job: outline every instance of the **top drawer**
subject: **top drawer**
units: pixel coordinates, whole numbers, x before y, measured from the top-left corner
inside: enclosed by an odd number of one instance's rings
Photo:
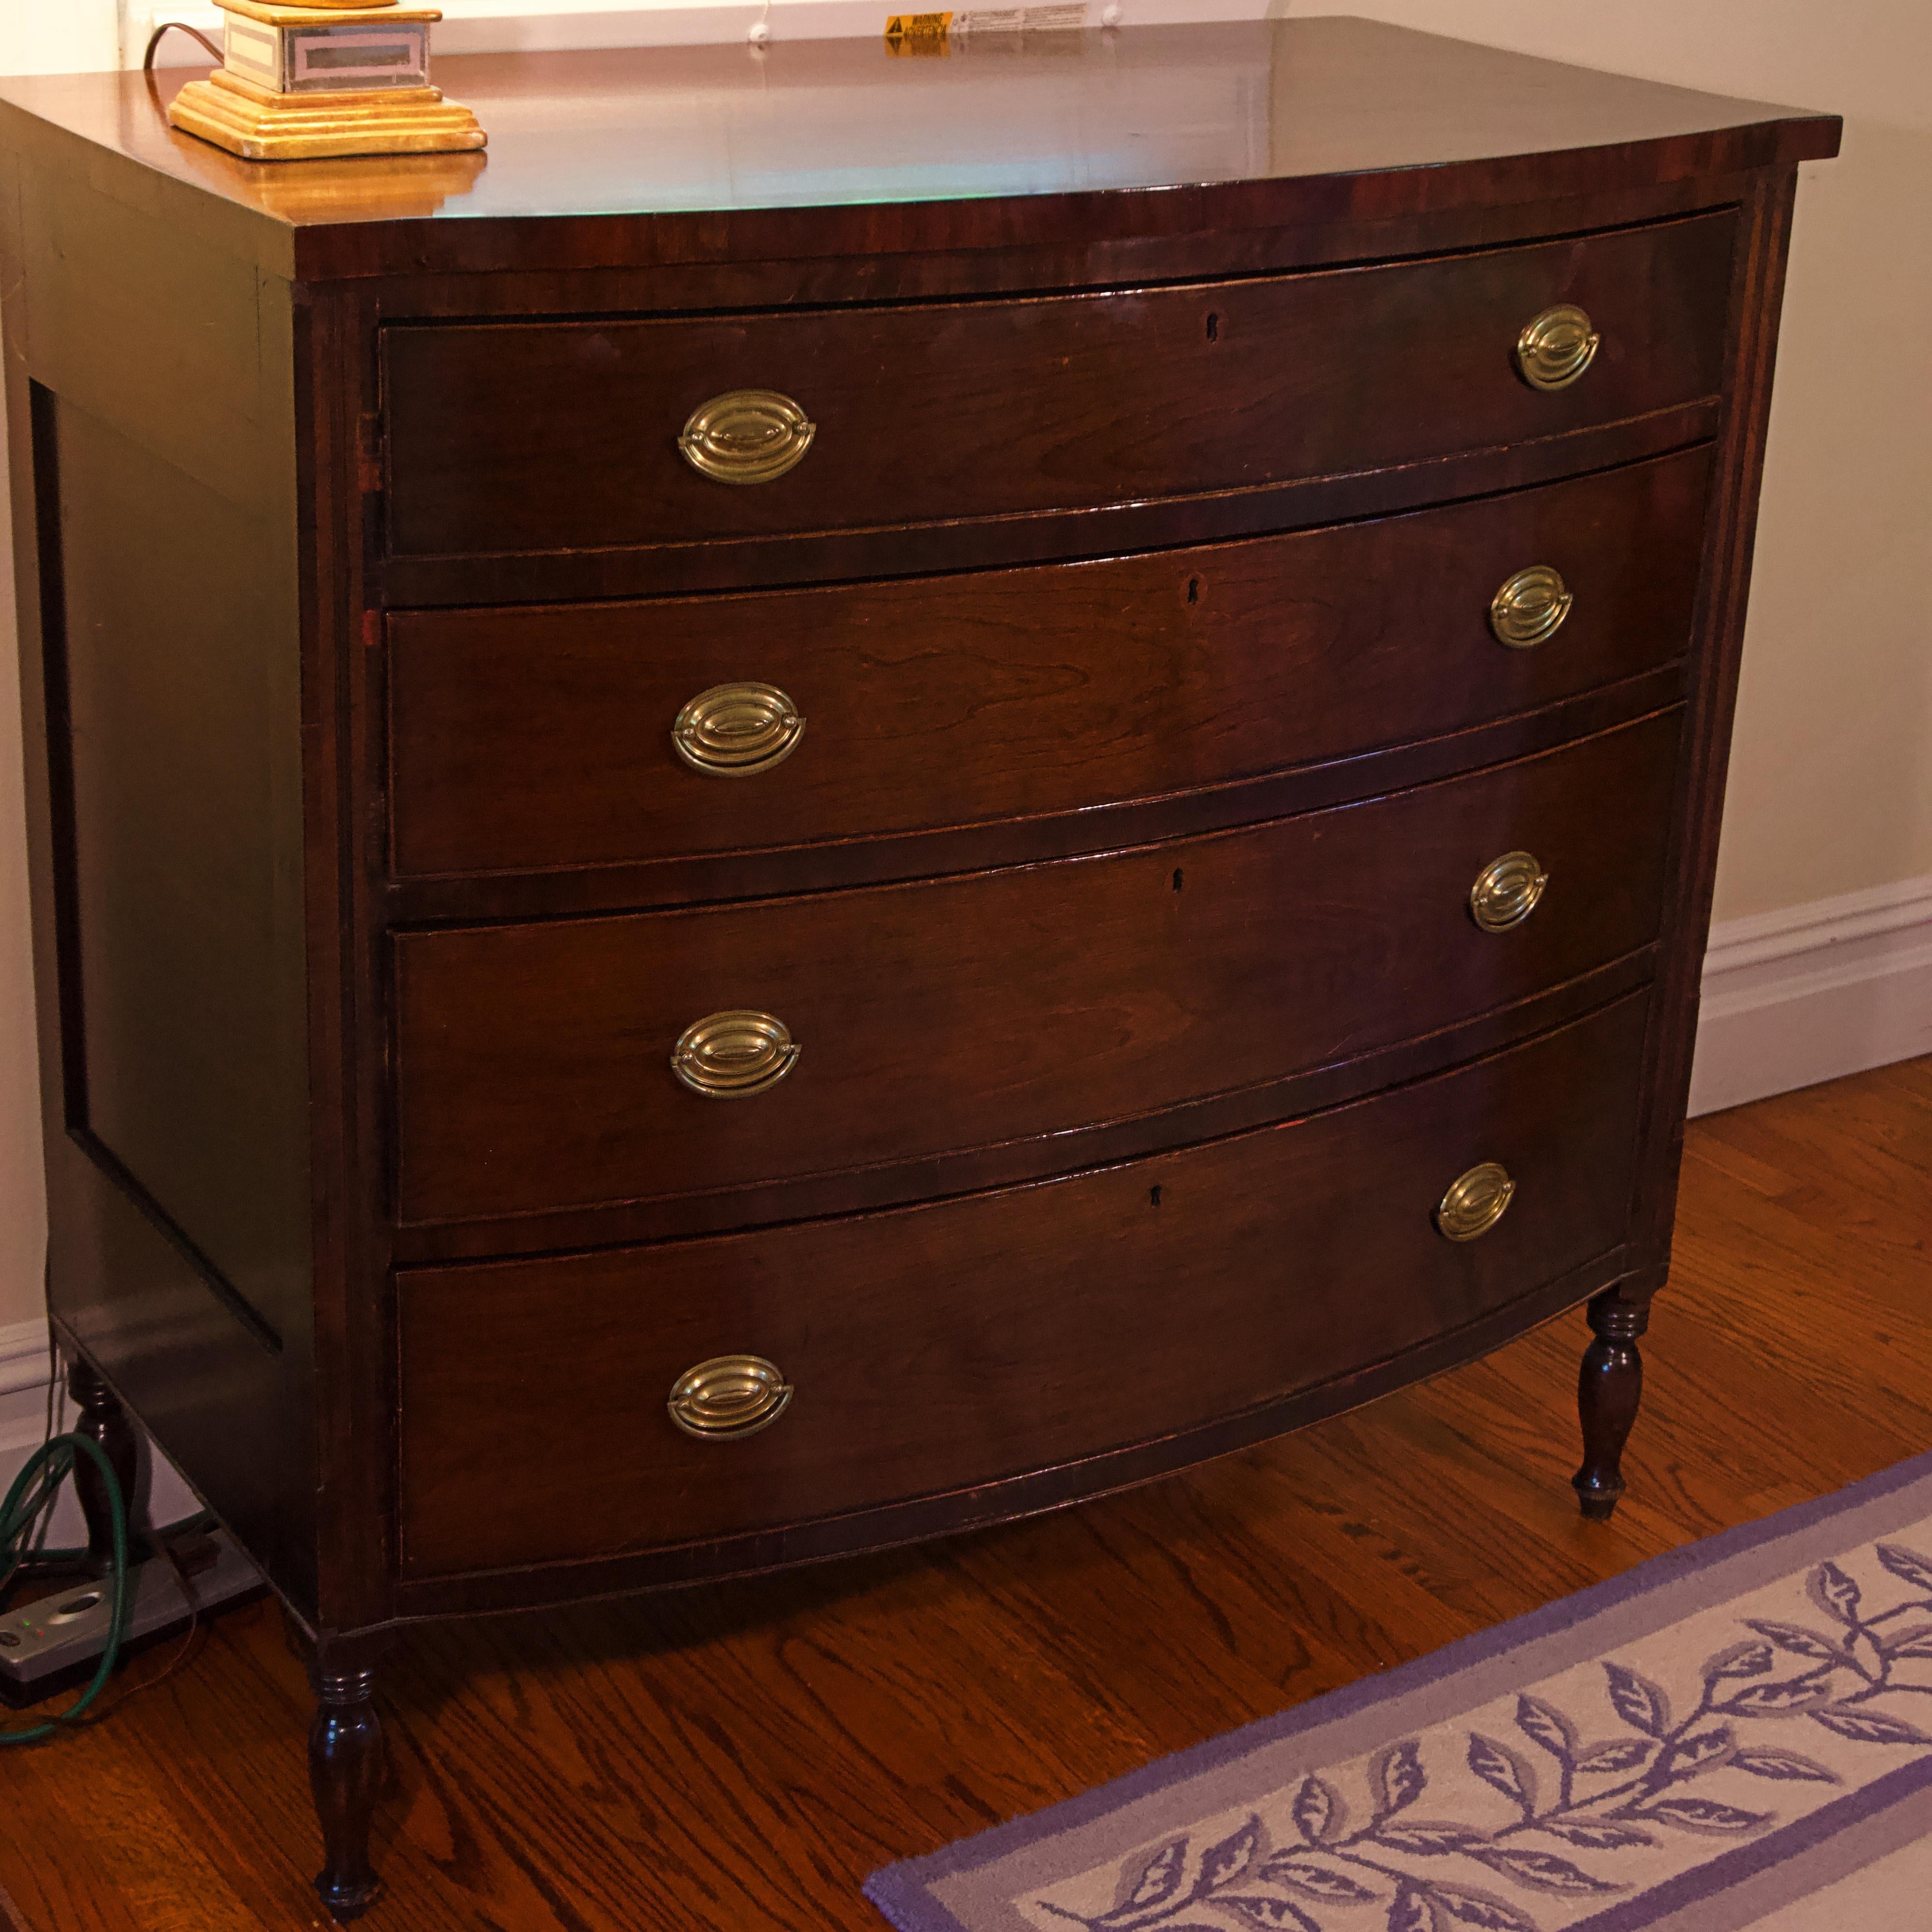
[[[1426,459],[1586,428],[1708,397],[1718,389],[1736,218],[1726,212],[1574,239],[1384,266],[1130,292],[1017,301],[773,311],[731,316],[388,326],[382,334],[391,553],[421,557],[631,547],[794,535],[1094,506],[1267,484]],[[1564,306],[1583,310],[1598,340],[1586,367],[1561,387],[1538,388],[1526,375],[1518,340],[1540,315]],[[776,403],[736,416],[722,407],[695,446],[707,405],[746,392],[790,399],[798,414],[790,428]],[[1560,374],[1565,342],[1559,328],[1544,375]]]

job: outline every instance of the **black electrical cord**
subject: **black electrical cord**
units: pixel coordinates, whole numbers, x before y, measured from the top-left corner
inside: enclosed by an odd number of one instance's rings
[[[218,65],[223,63],[224,58],[222,50],[198,30],[183,22],[171,21],[158,23],[152,33],[146,46],[142,64],[143,72],[152,70],[158,46],[166,34],[172,30],[186,34],[196,40]]]

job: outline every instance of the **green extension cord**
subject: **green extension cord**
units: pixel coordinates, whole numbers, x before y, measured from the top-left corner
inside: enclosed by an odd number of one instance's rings
[[[129,1610],[130,1585],[126,1508],[110,1460],[99,1443],[79,1434],[52,1436],[29,1458],[0,1504],[0,1592],[4,1591],[28,1556],[34,1528],[84,1452],[98,1466],[110,1508],[112,1532],[111,1615],[106,1640],[96,1673],[73,1706],[51,1718],[20,1730],[0,1730],[0,1745],[38,1743],[76,1721],[98,1696],[114,1670],[124,1635]],[[42,1552],[43,1556],[80,1556],[85,1551]]]

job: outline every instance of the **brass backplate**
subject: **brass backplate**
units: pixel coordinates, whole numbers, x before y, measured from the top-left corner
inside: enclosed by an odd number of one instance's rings
[[[712,1358],[688,1369],[674,1385],[666,1402],[670,1420],[684,1433],[707,1441],[739,1440],[757,1433],[776,1421],[788,1405],[793,1390],[776,1364],[754,1354],[733,1354]]]
[[[671,739],[678,756],[691,768],[709,776],[748,776],[769,770],[787,758],[802,740],[806,722],[786,693],[774,686],[759,682],[734,682],[713,686],[692,699],[681,710],[674,724]]]
[[[1515,572],[1497,590],[1489,610],[1492,632],[1499,642],[1513,649],[1529,649],[1548,640],[1561,627],[1571,610],[1574,599],[1560,573],[1551,566],[1540,564]]]
[[[1548,884],[1548,875],[1532,853],[1519,850],[1502,855],[1483,868],[1471,889],[1468,902],[1471,914],[1478,927],[1486,932],[1500,933],[1520,925],[1534,911]]]
[[[1486,1161],[1470,1168],[1451,1184],[1435,1211],[1436,1226],[1445,1238],[1458,1244],[1473,1240],[1494,1228],[1513,1201],[1516,1184],[1501,1164]]]
[[[804,458],[817,430],[798,403],[778,392],[742,389],[713,398],[691,414],[678,438],[680,452],[694,471],[714,480],[738,485],[769,482],[788,472]]]
[[[693,1023],[680,1035],[671,1057],[671,1067],[678,1080],[691,1090],[706,1098],[730,1099],[748,1097],[769,1090],[790,1073],[801,1053],[785,1024],[771,1015],[752,1010],[731,1010],[714,1013]]]
[[[1578,306],[1565,304],[1547,308],[1524,326],[1518,338],[1515,351],[1520,370],[1529,385],[1544,392],[1561,389],[1576,381],[1591,365],[1600,343],[1587,313]]]

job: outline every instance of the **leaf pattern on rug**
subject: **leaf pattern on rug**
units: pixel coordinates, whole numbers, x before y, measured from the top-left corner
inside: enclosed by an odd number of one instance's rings
[[[1334,1770],[1305,1774],[1276,1822],[1292,1840],[1276,1845],[1260,1811],[1200,1844],[1184,1834],[1138,1850],[1120,1867],[1110,1909],[1088,1918],[1041,1896],[1025,1901],[1038,1913],[1091,1932],[1348,1932],[1370,1925],[1396,1932],[1546,1932],[1539,1902],[1557,1898],[1574,1907],[1633,1890],[1616,1873],[1618,1854],[1653,1849],[1673,1835],[1737,1842],[1779,1823],[1778,1786],[1843,1786],[1842,1774],[1769,1732],[1769,1726],[1810,1726],[1885,1755],[1883,1769],[1932,1748],[1932,1734],[1907,1714],[1907,1700],[1932,1696],[1932,1558],[1893,1542],[1866,1552],[1884,1577],[1868,1581],[1874,1597],[1902,1582],[1916,1593],[1878,1610],[1844,1562],[1816,1564],[1802,1586],[1819,1622],[1742,1616],[1739,1638],[1703,1659],[1696,1706],[1678,1715],[1664,1687],[1624,1660],[1600,1659],[1606,1696],[1624,1734],[1590,1739],[1578,1718],[1546,1696],[1521,1693],[1514,1712],[1515,1738],[1474,1728],[1460,1730],[1461,1795],[1481,1794],[1486,1816],[1417,1816],[1414,1808],[1432,1794],[1425,1748],[1440,1751],[1460,1726],[1399,1740],[1375,1752],[1362,1769],[1369,1814],[1352,1814]],[[1732,1803],[1692,1786],[1720,1768],[1743,1774],[1765,1787],[1761,1804]],[[1448,1867],[1418,1870],[1398,1859]],[[1502,1885],[1469,1882],[1478,1872]]]

